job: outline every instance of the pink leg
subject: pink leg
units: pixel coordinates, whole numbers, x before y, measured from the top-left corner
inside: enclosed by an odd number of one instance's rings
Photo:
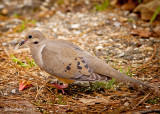
[[[68,84],[66,84],[60,85],[55,82],[54,84],[50,84],[53,86],[58,89],[62,90],[63,94],[66,93],[63,91],[65,90],[63,89],[68,87]]]

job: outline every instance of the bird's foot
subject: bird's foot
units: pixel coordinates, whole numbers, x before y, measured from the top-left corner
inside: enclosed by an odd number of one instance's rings
[[[55,83],[50,85],[54,86],[52,87],[62,90],[63,95],[65,93],[64,88],[67,88],[68,86],[68,84],[66,84],[60,85],[55,82]]]

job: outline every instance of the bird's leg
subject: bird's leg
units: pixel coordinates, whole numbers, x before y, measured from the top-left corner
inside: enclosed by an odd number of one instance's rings
[[[66,84],[60,85],[55,82],[54,84],[50,84],[53,86],[58,89],[62,90],[63,94],[66,93],[63,91],[65,90],[63,89],[68,87],[68,84]]]

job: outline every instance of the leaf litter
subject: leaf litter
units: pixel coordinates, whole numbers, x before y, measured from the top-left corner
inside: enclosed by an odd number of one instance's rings
[[[143,110],[157,111],[160,106],[159,93],[154,94],[149,92],[143,93],[131,88],[125,84],[121,83],[110,82],[109,85],[106,83],[102,84],[98,83],[87,83],[89,82],[72,84],[65,90],[66,94],[64,94],[60,91],[47,85],[47,83],[52,83],[57,80],[40,70],[35,64],[31,57],[29,49],[26,46],[22,47],[17,47],[18,42],[21,41],[27,31],[34,29],[38,29],[44,32],[48,38],[55,38],[69,40],[80,46],[80,47],[106,61],[110,65],[116,69],[124,73],[127,71],[130,76],[148,83],[154,86],[160,86],[159,74],[159,65],[160,41],[159,36],[155,37],[154,33],[150,34],[145,34],[149,29],[149,24],[140,20],[131,22],[127,21],[129,17],[126,15],[125,11],[116,11],[116,10],[104,12],[88,12],[88,9],[83,8],[85,12],[69,12],[67,13],[62,11],[54,10],[54,14],[47,11],[36,13],[41,19],[34,17],[32,18],[39,20],[35,23],[24,23],[27,17],[15,16],[16,17],[1,16],[0,19],[4,21],[0,26],[4,25],[0,31],[1,38],[0,53],[0,94],[1,100],[0,111],[7,111],[8,106],[13,106],[13,102],[23,100],[19,102],[27,102],[27,104],[32,104],[35,108],[30,107],[33,111],[38,110],[43,113],[70,113],[68,112],[77,113],[108,113],[132,112],[139,112]],[[19,83],[25,80],[34,85],[22,91],[18,91]],[[8,23],[6,21],[15,18],[20,19],[22,23],[15,27],[13,22],[13,27],[7,28]],[[17,105],[9,110],[13,112],[22,110]],[[129,33],[133,30],[135,26],[139,28],[133,36]],[[158,24],[152,23],[157,27],[158,27]],[[111,85],[113,86],[107,88],[107,87]],[[44,4],[40,5],[44,7]],[[48,19],[46,15],[50,17]],[[48,14],[44,13],[48,12]]]

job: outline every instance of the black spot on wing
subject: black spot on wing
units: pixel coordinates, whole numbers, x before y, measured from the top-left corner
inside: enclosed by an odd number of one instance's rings
[[[84,67],[88,69],[88,65],[86,64]]]
[[[83,60],[80,62],[85,63],[85,61]]]
[[[81,65],[80,64],[79,60],[78,62],[77,60],[77,66]]]
[[[80,62],[78,61],[77,61],[77,69],[80,69],[81,71],[82,67],[80,66]]]
[[[83,59],[83,57],[80,57],[78,58]]]
[[[71,67],[69,66],[66,67],[67,70],[71,70]]]
[[[81,70],[83,68],[80,66],[76,66],[78,67],[76,68]]]
[[[89,68],[88,72],[91,73],[91,69]]]
[[[84,51],[79,48],[75,48],[73,49],[77,50]]]

